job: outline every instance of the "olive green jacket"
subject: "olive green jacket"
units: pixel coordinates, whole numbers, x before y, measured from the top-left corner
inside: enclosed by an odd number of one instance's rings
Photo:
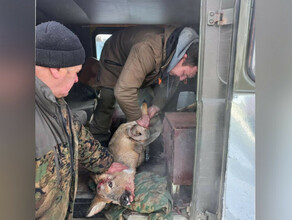
[[[54,220],[65,219],[72,219],[73,213],[74,200],[76,195],[78,175],[78,163],[81,163],[84,167],[93,172],[98,173],[104,172],[111,164],[113,160],[111,154],[104,148],[100,144],[78,121],[73,121],[70,111],[66,102],[62,99],[56,99],[50,89],[40,80],[36,77],[35,99],[36,103],[35,108],[35,129],[36,133],[35,140],[36,144],[35,167],[35,215],[36,219],[50,219]]]
[[[115,96],[121,108],[129,121],[138,120],[141,116],[141,111],[138,105],[138,97],[137,90],[157,83],[159,78],[161,78],[172,58],[175,51],[177,39],[181,28],[170,26],[165,27],[151,26],[133,26],[114,33],[106,42],[101,55],[100,64],[100,71],[98,75],[98,86],[110,88],[114,88]],[[160,101],[155,101],[159,108],[163,103]],[[175,89],[178,84],[178,79],[175,86],[173,88]]]

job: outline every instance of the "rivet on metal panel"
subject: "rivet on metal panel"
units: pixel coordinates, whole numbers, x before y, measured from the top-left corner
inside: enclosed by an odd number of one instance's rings
[[[209,11],[208,16],[208,25],[213,26],[216,22],[218,19],[217,20],[217,15],[215,11]]]
[[[218,12],[213,11],[209,11],[208,16],[208,25],[210,26],[214,26],[216,23],[216,26],[219,26],[231,24],[233,23],[233,8],[228,8],[230,9],[225,9]]]

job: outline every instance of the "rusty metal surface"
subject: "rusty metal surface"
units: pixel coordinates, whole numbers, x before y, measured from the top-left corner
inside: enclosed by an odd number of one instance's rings
[[[173,184],[180,185],[192,185],[193,176],[194,150],[195,146],[196,124],[196,116],[194,112],[175,112],[171,113],[166,113],[163,124],[164,128],[163,134],[164,148],[167,159],[167,164],[168,174]]]

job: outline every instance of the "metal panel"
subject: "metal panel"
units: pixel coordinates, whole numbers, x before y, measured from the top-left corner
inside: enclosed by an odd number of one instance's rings
[[[225,149],[227,141],[228,135],[230,105],[229,101],[232,93],[234,60],[234,55],[233,35],[236,28],[234,24],[223,26],[208,26],[207,23],[208,12],[234,7],[236,1],[224,0],[220,1],[212,0],[202,1],[201,10],[200,61],[198,79],[197,112],[197,127],[195,157],[194,177],[193,190],[191,209],[191,219],[214,219],[216,215],[220,216],[220,200],[222,185],[222,179],[225,173],[224,166]],[[235,8],[234,13],[239,12]]]
[[[163,135],[164,143],[164,147],[167,159],[168,174],[172,183],[176,185],[192,185],[193,177],[193,164],[194,158],[195,136],[196,117],[195,113],[189,112],[176,112],[174,113],[166,113],[164,120],[164,130]]]
[[[255,217],[255,146],[255,94],[235,94],[232,104],[229,137],[226,172],[223,210],[223,220],[230,220],[237,219],[240,220],[253,220]]]
[[[255,217],[255,137],[255,103],[254,84],[247,77],[246,66],[245,66],[247,58],[246,53],[247,52],[249,29],[251,13],[251,1],[241,1],[240,13],[238,25],[238,34],[236,51],[237,55],[235,60],[233,94],[230,118],[229,137],[226,149],[227,149],[226,159],[227,158],[225,178],[222,181],[224,195],[222,194],[223,199],[219,206],[222,207],[222,219],[231,220],[235,219],[242,220],[253,220]],[[246,93],[238,93],[244,91]]]
[[[208,99],[204,99],[198,107],[197,114],[200,115],[200,120],[197,125],[197,138],[198,138],[196,147],[195,156],[194,182],[193,195],[193,203],[192,208],[194,217],[207,210],[208,212],[217,213],[218,205],[218,200],[220,189],[220,181],[222,165],[223,150],[225,123],[225,100]]]
[[[200,0],[146,0],[97,0],[37,0],[37,22],[50,19],[56,20],[65,24],[199,24]]]

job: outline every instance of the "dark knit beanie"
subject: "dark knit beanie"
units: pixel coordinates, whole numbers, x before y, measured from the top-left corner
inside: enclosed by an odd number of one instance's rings
[[[83,47],[78,37],[71,31],[63,25],[59,23],[54,21],[42,23],[36,26],[36,65],[41,66],[55,68],[59,68],[75,66],[83,64],[85,60],[85,52]]]

